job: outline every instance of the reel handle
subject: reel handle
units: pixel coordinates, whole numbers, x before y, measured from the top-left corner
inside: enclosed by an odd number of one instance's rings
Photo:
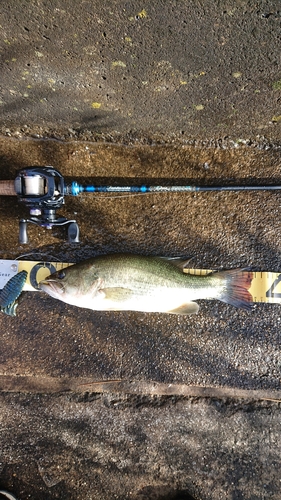
[[[19,244],[28,244],[29,242],[27,232],[27,220],[23,219],[19,222]]]

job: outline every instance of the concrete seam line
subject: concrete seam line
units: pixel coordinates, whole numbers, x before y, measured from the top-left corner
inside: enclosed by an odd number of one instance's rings
[[[232,387],[196,386],[181,384],[126,380],[114,379],[116,380],[94,380],[90,378],[35,376],[7,375],[0,375],[0,392],[5,393],[12,393],[16,392],[25,393],[31,393],[50,394],[67,392],[80,393],[90,392],[93,393],[114,393],[146,395],[169,396],[198,397],[223,399],[221,398],[240,398],[256,400],[266,400],[270,401],[281,402],[281,391],[275,390],[243,389]]]

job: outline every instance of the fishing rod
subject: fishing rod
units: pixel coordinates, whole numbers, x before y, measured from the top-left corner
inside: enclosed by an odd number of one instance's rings
[[[142,194],[149,193],[181,192],[191,192],[214,191],[222,191],[267,190],[280,190],[281,186],[270,185],[266,186],[190,186],[149,186],[145,185],[137,186],[88,186],[78,185],[75,181],[71,185],[67,186],[65,194],[77,195],[81,193],[131,193],[138,193]]]
[[[165,186],[135,185],[131,186],[87,185],[78,184],[75,180],[66,185],[62,174],[52,166],[47,166],[43,167],[28,167],[19,171],[14,181],[8,180],[0,181],[0,195],[11,196],[17,196],[18,201],[25,204],[29,208],[30,216],[28,219],[21,219],[19,225],[19,240],[20,244],[28,244],[27,228],[27,224],[31,223],[50,230],[54,226],[68,226],[68,241],[74,243],[79,242],[79,227],[75,219],[70,220],[63,217],[56,217],[56,211],[65,203],[64,198],[67,195],[77,196],[82,193],[132,193],[136,194],[157,193],[161,193],[221,191],[261,191],[268,190],[272,191],[281,190],[281,185],[235,186],[204,186],[182,185]]]

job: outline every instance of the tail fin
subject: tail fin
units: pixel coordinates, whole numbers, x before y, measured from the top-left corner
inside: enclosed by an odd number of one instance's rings
[[[219,300],[237,307],[247,309],[251,309],[253,304],[253,300],[252,296],[249,291],[253,277],[253,273],[244,269],[234,269],[236,270],[225,271],[217,273],[217,277],[219,277],[224,280],[225,284],[224,290]]]

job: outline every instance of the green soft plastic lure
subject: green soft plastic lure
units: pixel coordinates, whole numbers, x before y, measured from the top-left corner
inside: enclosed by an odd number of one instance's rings
[[[3,289],[1,290],[0,295],[0,311],[10,316],[16,316],[16,311],[18,304],[17,300],[21,293],[27,278],[27,271],[21,271],[10,279],[5,285]]]

